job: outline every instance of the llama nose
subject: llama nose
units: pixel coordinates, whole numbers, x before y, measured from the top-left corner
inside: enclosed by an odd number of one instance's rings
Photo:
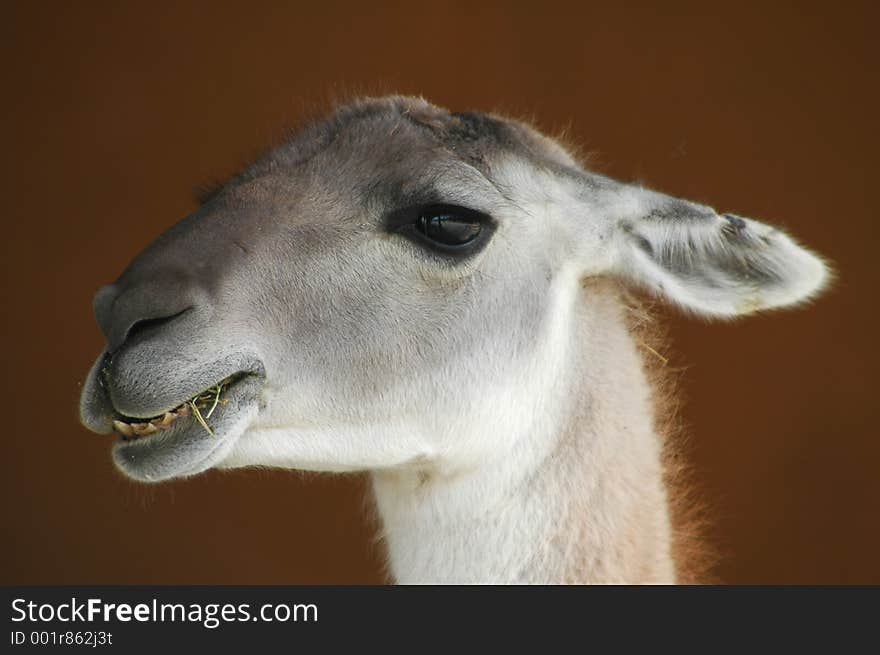
[[[127,288],[116,283],[105,286],[99,289],[94,298],[93,305],[97,322],[107,341],[107,350],[111,353],[116,351],[128,340],[147,329],[156,328],[171,322],[193,307],[193,296],[171,280],[163,284],[150,284]]]

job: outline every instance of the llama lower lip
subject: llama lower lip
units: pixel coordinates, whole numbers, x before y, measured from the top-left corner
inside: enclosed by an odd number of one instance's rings
[[[228,402],[216,405],[210,419],[210,434],[192,414],[177,418],[166,428],[135,439],[122,437],[113,445],[112,456],[117,468],[126,475],[141,481],[151,482],[198,473],[214,465],[232,446],[256,414],[258,395],[263,383],[262,379],[254,376],[244,376],[223,391],[223,398]]]

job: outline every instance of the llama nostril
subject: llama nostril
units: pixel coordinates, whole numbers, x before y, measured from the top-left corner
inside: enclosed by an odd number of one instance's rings
[[[120,344],[128,342],[137,336],[143,333],[167,324],[171,322],[187,312],[191,308],[187,308],[170,315],[161,317],[141,319],[132,323],[126,332]]]
[[[183,275],[156,275],[151,279],[139,280],[135,283],[117,282],[99,290],[94,299],[95,315],[107,341],[107,350],[114,353],[127,341],[147,333],[153,335],[190,310],[205,302],[204,294]]]

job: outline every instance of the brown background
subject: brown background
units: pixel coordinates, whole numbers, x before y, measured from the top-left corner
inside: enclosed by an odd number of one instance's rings
[[[567,126],[574,141],[597,153],[597,169],[727,210],[780,223],[835,262],[840,276],[833,291],[809,308],[719,325],[673,317],[674,346],[687,369],[683,383],[695,470],[713,517],[712,537],[724,555],[716,573],[734,583],[880,583],[880,546],[876,374],[878,116],[880,106],[875,3],[837,3],[827,10],[801,3],[724,3],[723,11],[704,2],[647,9],[505,3],[286,3],[6,3],[0,31],[2,58],[3,339],[5,347],[1,583],[316,583],[381,581],[381,558],[361,513],[362,480],[278,471],[217,473],[147,489],[123,479],[111,468],[108,440],[79,428],[75,412],[81,380],[103,344],[89,307],[94,289],[111,280],[152,237],[194,209],[192,187],[228,173],[308,112],[341,94],[393,90],[421,94],[452,109],[495,109],[530,116],[548,131]]]

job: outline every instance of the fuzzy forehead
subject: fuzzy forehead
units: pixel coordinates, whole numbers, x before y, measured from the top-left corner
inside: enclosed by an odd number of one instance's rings
[[[477,170],[490,181],[493,176],[493,166],[505,156],[514,156],[538,168],[556,170],[580,168],[574,159],[556,142],[523,123],[478,112],[450,112],[419,98],[403,96],[361,99],[338,108],[327,118],[307,125],[255,163],[220,187],[228,187],[266,176],[305,166],[318,159],[320,170],[331,172],[338,181],[366,184],[364,177],[378,174],[385,179],[397,177],[403,182],[431,162],[463,163]]]

